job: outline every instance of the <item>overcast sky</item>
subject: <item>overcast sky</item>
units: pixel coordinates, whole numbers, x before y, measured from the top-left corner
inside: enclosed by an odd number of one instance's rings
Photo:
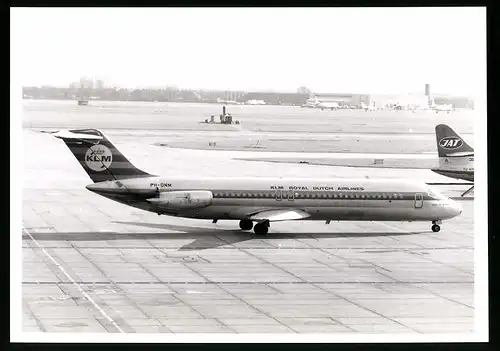
[[[236,8],[191,9],[167,8],[150,9],[76,8],[17,8],[11,10],[11,54],[20,70],[18,78],[23,86],[49,84],[63,87],[83,76],[103,79],[107,84],[125,87],[161,87],[172,85],[184,88],[209,88],[216,89],[294,91],[303,84],[315,92],[384,93],[423,91],[425,83],[430,83],[433,91],[458,95],[474,95],[478,84],[484,84],[486,59],[485,8],[304,8],[276,9]]]

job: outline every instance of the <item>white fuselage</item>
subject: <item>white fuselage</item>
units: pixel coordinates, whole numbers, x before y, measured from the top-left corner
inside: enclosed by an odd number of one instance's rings
[[[439,164],[437,168],[432,169],[432,171],[445,176],[457,179],[461,179],[469,181],[474,181],[474,155],[473,153],[469,155],[459,156],[443,156],[439,157]]]
[[[425,184],[396,180],[342,179],[260,178],[202,178],[194,179],[163,177],[150,177],[97,183],[87,186],[88,189],[111,199],[155,213],[202,219],[248,219],[252,214],[262,211],[278,209],[298,209],[309,214],[308,220],[361,220],[384,221],[429,221],[449,219],[460,214],[461,210],[455,202],[433,190]],[[210,204],[204,207],[190,209],[167,207],[149,203],[145,200],[157,197],[164,192],[186,191],[209,191],[212,196]]]

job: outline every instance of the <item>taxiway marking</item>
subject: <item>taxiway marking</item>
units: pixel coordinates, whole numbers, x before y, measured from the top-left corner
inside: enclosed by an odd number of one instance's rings
[[[106,318],[120,333],[125,333],[110,316],[104,311],[99,306],[81,287],[66,271],[45,249],[39,245],[37,241],[33,237],[27,230],[23,228],[24,233],[26,233],[35,244],[60,270],[72,283],[88,301],[90,301],[95,308],[100,312],[102,316]]]

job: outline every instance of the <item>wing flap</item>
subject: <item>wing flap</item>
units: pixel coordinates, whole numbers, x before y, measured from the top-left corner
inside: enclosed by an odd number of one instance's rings
[[[306,212],[301,210],[291,209],[278,209],[276,210],[266,210],[253,214],[249,219],[258,221],[267,220],[271,222],[283,221],[290,220],[295,220],[304,219],[311,216]]]

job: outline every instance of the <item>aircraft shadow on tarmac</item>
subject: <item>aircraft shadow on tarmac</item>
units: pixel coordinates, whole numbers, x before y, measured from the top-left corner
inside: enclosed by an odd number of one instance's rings
[[[270,239],[327,239],[356,237],[359,238],[373,238],[389,236],[410,236],[416,234],[428,234],[433,232],[427,231],[417,231],[405,233],[391,232],[377,232],[373,233],[367,232],[331,233],[326,232],[310,233],[271,233],[266,236],[257,236],[252,232],[245,232],[235,229],[207,228],[173,225],[169,224],[115,221],[118,224],[139,226],[165,230],[171,230],[180,232],[182,233],[173,233],[163,232],[153,233],[149,232],[143,233],[139,232],[135,233],[121,232],[76,232],[30,233],[33,238],[38,241],[88,241],[129,240],[193,240],[192,242],[181,247],[179,251],[199,250],[217,248],[222,246],[235,244],[251,240]],[[30,237],[23,234],[23,238],[27,239]]]

